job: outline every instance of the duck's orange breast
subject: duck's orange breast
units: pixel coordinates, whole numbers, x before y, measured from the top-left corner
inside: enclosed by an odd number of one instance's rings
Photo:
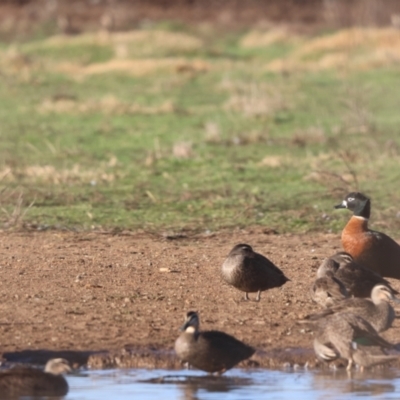
[[[362,253],[365,253],[373,244],[373,237],[370,232],[368,228],[368,220],[362,217],[356,216],[352,216],[342,232],[341,239],[344,250],[352,255],[356,259],[360,257]]]

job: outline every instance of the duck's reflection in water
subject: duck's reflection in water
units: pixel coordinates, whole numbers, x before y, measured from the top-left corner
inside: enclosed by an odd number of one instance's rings
[[[206,375],[200,376],[169,375],[145,381],[148,383],[169,384],[176,384],[182,391],[182,395],[180,398],[183,400],[199,400],[198,396],[199,392],[206,392],[225,393],[243,386],[248,386],[253,383],[250,378],[236,377]]]
[[[388,382],[399,378],[399,371],[389,368],[373,368],[375,369],[361,371],[357,370],[354,370],[350,373],[345,370],[329,371],[316,371],[313,375],[313,381],[312,385],[314,390],[324,392],[324,398],[336,398],[340,393],[344,394],[349,393],[369,395],[377,395],[396,391],[396,383]],[[332,395],[329,397],[329,389],[332,388]]]
[[[243,371],[234,371],[230,374],[221,376],[211,375],[197,375],[198,371],[188,371],[187,373],[166,375],[141,381],[143,383],[157,384],[161,394],[166,392],[160,385],[165,385],[171,388],[178,388],[179,392],[174,398],[182,400],[190,400],[209,399],[219,397],[235,399],[264,397],[266,393],[273,398],[283,399],[304,398],[305,394],[315,399],[360,398],[369,398],[373,396],[383,397],[387,395],[393,397],[400,386],[400,370],[386,367],[377,367],[361,371],[354,368],[350,373],[344,369],[332,370],[295,371],[289,372],[265,370]]]

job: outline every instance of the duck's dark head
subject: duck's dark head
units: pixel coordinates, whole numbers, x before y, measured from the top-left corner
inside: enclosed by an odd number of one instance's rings
[[[189,311],[186,315],[186,317],[185,322],[179,330],[191,333],[193,333],[199,330],[199,318],[197,312],[191,311]]]
[[[359,192],[351,192],[346,196],[340,204],[335,206],[336,209],[341,208],[346,208],[353,211],[353,215],[363,217],[367,219],[370,217],[370,199],[363,194]]]
[[[237,255],[241,255],[248,256],[253,254],[253,250],[251,246],[247,244],[238,244],[233,247],[229,254],[230,256]]]

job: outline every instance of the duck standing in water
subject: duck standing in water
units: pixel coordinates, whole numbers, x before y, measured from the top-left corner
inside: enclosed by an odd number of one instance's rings
[[[211,373],[218,373],[220,374],[233,367],[240,362],[254,355],[255,349],[245,344],[232,336],[220,331],[199,331],[199,318],[196,312],[191,311],[187,313],[185,322],[181,329],[183,331],[175,343],[175,351],[178,357],[184,362],[186,362],[198,369]]]
[[[317,321],[316,330],[313,346],[318,359],[325,361],[332,361],[341,357],[348,361],[347,370],[350,371],[354,363],[362,368],[367,367],[399,359],[399,355],[391,355],[385,353],[385,349],[392,349],[394,346],[381,337],[371,325],[360,316],[347,312],[342,312],[324,318]]]

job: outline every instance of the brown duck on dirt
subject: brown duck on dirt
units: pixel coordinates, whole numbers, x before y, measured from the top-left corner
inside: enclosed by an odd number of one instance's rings
[[[333,272],[327,271],[325,276],[316,279],[312,285],[310,289],[310,294],[313,301],[325,308],[330,307],[345,299],[349,297],[349,295],[343,283],[334,276]]]
[[[332,314],[336,314],[345,312],[352,313],[361,317],[369,323],[378,332],[383,332],[391,327],[395,318],[395,311],[388,301],[392,300],[399,303],[400,301],[394,297],[390,289],[384,285],[376,285],[373,289],[371,295],[371,299],[363,298],[349,298],[341,301],[320,313],[312,314],[301,321],[304,322],[322,319]]]
[[[339,252],[325,259],[321,264],[317,272],[317,277],[325,276],[328,272],[330,273],[345,286],[349,296],[360,297],[370,297],[373,287],[378,284],[386,285],[393,293],[397,294],[398,292],[394,290],[388,281],[375,272],[354,261],[353,257],[349,253],[343,252]]]
[[[282,286],[289,280],[279,268],[275,266],[272,262],[262,255],[253,251],[252,247],[247,244],[237,244],[230,252],[224,262],[221,270],[223,279],[228,283],[241,291],[245,292],[245,300],[249,300],[248,293],[253,292],[257,292],[256,301],[259,301],[261,292],[273,288]]]

